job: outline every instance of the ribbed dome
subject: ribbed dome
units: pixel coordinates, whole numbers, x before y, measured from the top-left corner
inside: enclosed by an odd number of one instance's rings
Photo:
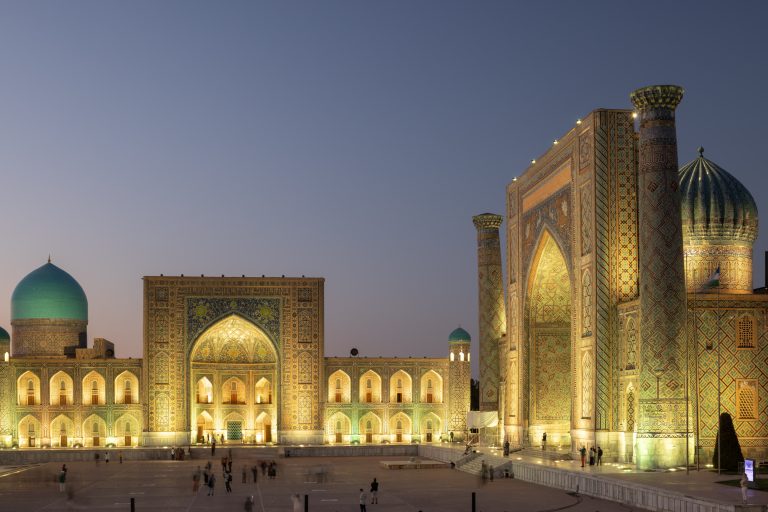
[[[459,327],[451,332],[449,336],[449,342],[468,342],[472,340],[468,332],[463,329],[464,328]]]
[[[65,319],[88,321],[88,308],[86,295],[77,281],[70,274],[49,262],[26,276],[16,287],[12,295],[11,304],[11,320],[32,319]]]
[[[722,244],[753,244],[757,236],[758,228],[758,212],[754,199],[747,189],[733,176],[713,162],[703,157],[703,148],[699,148],[699,157],[682,167],[679,171],[683,233],[688,242],[702,242],[707,241]]]
[[[8,341],[10,340],[10,336],[9,334],[4,328],[0,327],[0,342],[4,341]]]

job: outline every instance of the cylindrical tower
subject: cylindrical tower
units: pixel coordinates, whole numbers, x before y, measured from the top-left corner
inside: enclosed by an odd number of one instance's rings
[[[499,390],[500,382],[499,359],[499,344],[506,330],[506,317],[504,300],[499,229],[504,217],[495,214],[485,213],[473,217],[473,222],[477,230],[478,256],[479,325],[480,365],[480,410],[489,411],[499,410]]]
[[[471,394],[470,335],[460,327],[449,334],[449,374],[448,378],[449,386],[448,393],[449,421],[448,430],[453,433],[453,439],[457,441],[463,440],[467,429],[466,419],[471,403]]]
[[[683,88],[672,85],[642,87],[631,94],[631,99],[640,117],[638,179],[638,211],[641,359],[639,381],[638,447],[636,457],[638,467],[644,469],[685,465],[687,448],[686,423],[687,410],[685,387],[685,314],[685,281],[675,118],[675,110],[683,95]]]

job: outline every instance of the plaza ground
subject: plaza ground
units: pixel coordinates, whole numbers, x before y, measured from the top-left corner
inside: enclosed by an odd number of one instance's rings
[[[452,469],[388,470],[379,465],[381,460],[403,460],[403,457],[314,457],[278,459],[278,478],[270,481],[259,474],[258,485],[253,484],[250,470],[247,484],[241,484],[242,465],[251,466],[258,460],[254,458],[235,458],[233,465],[233,494],[227,495],[223,484],[219,457],[210,458],[218,479],[214,497],[208,497],[205,487],[196,494],[192,494],[192,476],[199,465],[203,466],[209,458],[184,461],[127,461],[120,465],[114,459],[108,464],[83,461],[68,463],[68,484],[73,492],[72,500],[59,491],[55,478],[62,463],[47,463],[28,467],[4,468],[0,473],[0,511],[130,510],[130,498],[135,498],[136,512],[155,511],[241,511],[247,496],[253,495],[256,503],[254,511],[292,511],[290,496],[296,493],[309,495],[309,510],[327,512],[358,511],[359,487],[367,490],[374,476],[380,481],[379,505],[367,505],[370,512],[446,512],[471,511],[471,492],[477,492],[477,512],[545,511],[566,510],[577,512],[605,512],[634,510],[628,506],[588,497],[573,497],[565,492],[512,479],[497,479],[484,485],[476,476]],[[320,466],[326,467],[330,473],[325,483],[317,483],[315,474]]]

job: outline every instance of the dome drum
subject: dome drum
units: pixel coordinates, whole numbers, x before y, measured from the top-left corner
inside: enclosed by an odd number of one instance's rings
[[[13,334],[11,348],[13,357],[24,357],[28,356],[41,357],[74,357],[75,348],[86,348],[87,338],[86,332],[87,323],[79,320],[57,319],[25,319],[25,320],[12,320]]]

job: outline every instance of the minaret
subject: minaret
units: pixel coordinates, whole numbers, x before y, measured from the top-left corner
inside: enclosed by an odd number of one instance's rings
[[[471,336],[460,326],[449,334],[448,393],[449,419],[448,431],[453,433],[452,440],[461,441],[465,440],[464,435],[467,428],[466,419],[471,403],[471,377],[470,350]]]
[[[499,343],[506,330],[506,321],[503,288],[499,229],[504,217],[495,214],[487,213],[472,217],[477,230],[478,252],[479,329],[480,371],[480,411],[499,411],[499,390],[500,382],[499,359]]]
[[[685,386],[686,356],[685,334],[686,297],[676,135],[675,110],[683,95],[683,88],[672,85],[642,87],[631,94],[631,99],[639,116],[638,213],[640,312],[640,357],[637,466],[642,469],[660,468],[685,465],[687,443],[685,438],[687,409]]]

